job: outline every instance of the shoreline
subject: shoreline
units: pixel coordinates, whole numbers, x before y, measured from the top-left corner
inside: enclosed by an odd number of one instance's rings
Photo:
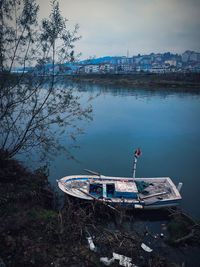
[[[127,86],[133,88],[160,88],[158,89],[165,88],[170,89],[170,90],[182,88],[188,89],[200,90],[200,73],[181,73],[159,74],[149,74],[139,73],[137,74],[84,74],[67,76],[68,80],[76,82],[80,82],[96,84],[107,85],[112,85]]]
[[[138,266],[148,266],[149,259],[154,267],[178,267],[181,260],[180,255],[174,261],[173,257],[166,257],[166,251],[173,255],[176,251],[172,244],[178,245],[184,248],[187,240],[191,246],[187,248],[186,256],[183,260],[185,261],[193,249],[199,244],[198,231],[194,233],[194,237],[190,234],[189,230],[194,223],[187,220],[177,219],[170,219],[171,223],[170,227],[171,235],[167,235],[167,224],[162,225],[162,237],[159,232],[155,235],[145,225],[138,227],[137,221],[141,226],[141,222],[137,220],[136,213],[130,214],[126,214],[121,211],[120,215],[104,206],[94,202],[89,205],[83,204],[73,199],[66,197],[64,207],[61,209],[55,208],[56,198],[45,174],[42,169],[32,172],[23,167],[23,165],[16,160],[12,159],[7,159],[5,152],[0,151],[0,215],[2,219],[0,222],[0,260],[1,266],[11,267],[20,266],[33,266],[37,267],[50,266],[105,266],[100,263],[100,257],[107,257],[111,258],[113,252],[132,258],[134,263]],[[150,255],[141,248],[141,242],[148,242],[153,251]],[[92,252],[87,241],[89,235],[92,237],[97,250]],[[123,225],[131,220],[132,224],[136,223],[135,228],[128,230]],[[109,226],[110,223],[114,224],[115,228]],[[167,242],[171,242],[172,246],[167,245]],[[141,219],[145,216],[141,213]],[[176,231],[181,227],[181,231]],[[160,249],[163,245],[165,249]]]
[[[62,80],[68,82],[83,83],[87,83],[108,86],[121,86],[128,87],[134,89],[138,89],[140,88],[154,90],[163,90],[165,89],[173,91],[174,90],[182,90],[190,92],[192,90],[197,92],[200,91],[200,73],[164,73],[160,74],[148,73],[119,74],[82,74],[68,75],[59,73],[61,74],[55,74],[54,78],[57,80]],[[45,75],[33,75],[26,73],[22,80],[26,81],[31,79],[36,81],[42,79],[44,83],[47,82],[52,75],[51,74]],[[18,74],[1,74],[0,72],[0,77],[3,78],[9,79],[12,83],[13,81],[17,82],[22,77]]]

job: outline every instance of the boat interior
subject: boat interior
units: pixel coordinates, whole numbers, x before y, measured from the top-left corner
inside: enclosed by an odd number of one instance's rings
[[[100,177],[90,177],[86,178],[73,176],[74,178],[66,180],[65,189],[70,191],[74,194],[80,197],[84,197],[89,199],[90,197],[94,198],[103,199],[120,202],[123,200],[130,201],[144,201],[148,203],[154,202],[160,200],[181,199],[179,192],[174,184],[169,177],[151,178],[139,178],[131,179],[133,178],[107,177],[102,178]]]

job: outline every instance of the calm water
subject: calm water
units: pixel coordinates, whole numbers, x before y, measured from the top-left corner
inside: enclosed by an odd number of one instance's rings
[[[68,160],[62,153],[52,160],[50,168],[50,179],[53,184],[56,184],[55,180],[66,175],[84,173],[83,169],[87,168],[93,170],[98,171],[105,175],[132,176],[132,169],[133,153],[135,148],[140,147],[143,155],[139,158],[136,175],[138,177],[154,177],[167,176],[171,177],[176,184],[183,182],[182,194],[183,198],[182,205],[189,213],[196,217],[200,218],[200,163],[199,159],[200,151],[200,95],[195,93],[158,91],[151,90],[117,88],[113,87],[105,87],[94,85],[87,85],[78,87],[84,104],[88,98],[94,98],[91,102],[93,109],[93,121],[80,125],[85,128],[85,133],[77,138],[77,144],[81,147],[72,151],[78,161]],[[63,135],[62,140],[63,144],[68,143],[67,139]],[[77,92],[77,84],[74,89]]]

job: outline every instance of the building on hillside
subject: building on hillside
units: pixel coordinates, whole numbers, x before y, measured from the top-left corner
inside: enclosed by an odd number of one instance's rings
[[[191,53],[190,57],[190,61],[196,61],[194,62],[200,61],[200,53],[196,53],[194,52],[192,53]]]
[[[132,56],[131,58],[127,57],[122,57],[117,60],[117,65],[130,65],[134,63],[134,59]]]
[[[170,59],[172,60],[166,60],[164,61],[165,65],[172,66],[177,66],[177,61],[174,59]]]
[[[141,65],[148,65],[152,63],[152,60],[150,56],[144,56],[142,57],[141,58],[141,59],[139,63]]]
[[[85,65],[84,68],[84,72],[88,74],[93,73],[99,73],[100,70],[100,66],[97,64],[87,64],[89,65]]]
[[[200,61],[200,53],[199,53],[192,51],[186,50],[188,51],[185,51],[182,55],[182,61],[183,63],[187,63],[193,61],[198,62],[196,61]]]
[[[184,62],[185,63],[189,61],[190,55],[190,51],[185,51],[182,55],[182,62]]]
[[[103,63],[99,65],[99,72],[102,73],[114,73],[115,69],[114,65],[109,63]]]
[[[142,58],[139,54],[139,56],[134,57],[134,62],[135,64],[139,64],[142,60]]]
[[[136,68],[134,64],[119,64],[116,66],[116,70],[115,72],[120,74],[120,73],[124,74],[122,73],[126,74],[131,73],[136,71]]]
[[[157,63],[161,63],[162,61],[162,55],[160,54],[155,54],[154,56],[154,60],[153,61]]]
[[[138,54],[137,56],[129,57],[124,56],[122,57],[108,57],[100,58],[95,60],[85,61],[79,64],[83,66],[78,73],[85,73],[87,74],[92,73],[107,74],[105,73],[127,74],[137,72],[153,72],[157,73],[174,72],[198,71],[200,62],[200,53],[187,50],[182,55],[174,54],[169,52],[163,53],[158,53],[156,54],[152,53],[148,55],[142,55]]]
[[[152,65],[147,63],[145,64],[140,64],[140,66],[138,66],[138,70],[144,72],[150,72],[152,66],[150,66]]]
[[[154,73],[163,73],[170,72],[168,67],[166,65],[156,64],[154,63],[150,69],[149,68],[149,72]]]

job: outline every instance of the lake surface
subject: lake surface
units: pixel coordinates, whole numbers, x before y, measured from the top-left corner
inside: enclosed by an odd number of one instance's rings
[[[77,138],[77,144],[80,148],[71,150],[78,161],[72,160],[68,160],[65,155],[60,154],[51,161],[50,170],[50,181],[56,185],[56,180],[64,176],[74,174],[84,174],[85,168],[100,172],[105,175],[132,177],[133,156],[135,148],[140,147],[142,151],[142,155],[138,161],[136,177],[156,177],[167,176],[171,177],[176,184],[183,182],[182,194],[183,198],[182,205],[185,210],[194,216],[200,218],[200,207],[199,209],[200,198],[200,95],[196,93],[191,93],[180,91],[176,92],[172,92],[165,90],[130,89],[121,87],[117,88],[112,86],[82,85],[78,86],[76,83],[74,90],[76,94],[81,94],[83,104],[92,98],[90,102],[93,107],[93,119],[90,123],[82,122],[80,126],[84,128],[85,132]],[[62,136],[62,143],[67,145],[68,141],[67,137]]]

